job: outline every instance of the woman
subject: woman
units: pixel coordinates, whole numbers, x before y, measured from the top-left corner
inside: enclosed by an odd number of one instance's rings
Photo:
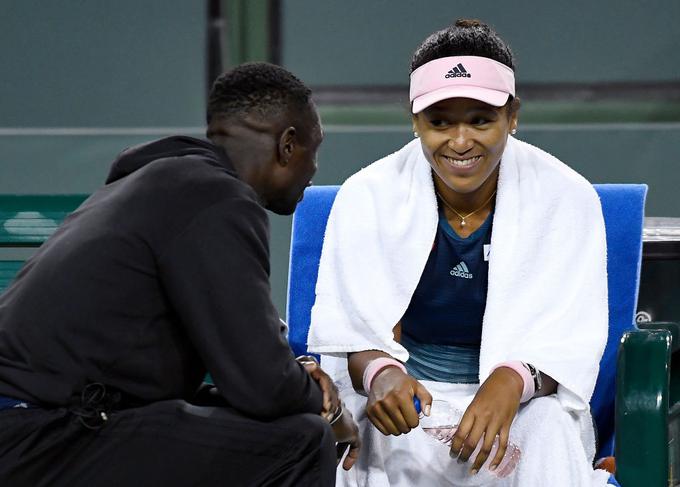
[[[491,485],[605,485],[609,474],[592,470],[594,435],[588,408],[607,334],[606,247],[602,213],[596,193],[587,181],[549,154],[511,137],[517,130],[520,101],[515,95],[513,53],[489,26],[477,21],[459,20],[455,25],[429,36],[418,49],[412,59],[410,94],[415,141],[352,176],[339,190],[326,230],[308,342],[310,350],[323,354],[324,368],[332,368],[347,405],[359,419],[365,446],[354,472],[338,474],[339,485],[476,485],[477,472],[497,469],[504,456],[511,433],[523,456],[515,472]],[[420,401],[427,416],[432,399],[447,399],[464,412],[449,452],[429,439],[420,428],[414,397]],[[495,440],[500,446],[490,457]]]

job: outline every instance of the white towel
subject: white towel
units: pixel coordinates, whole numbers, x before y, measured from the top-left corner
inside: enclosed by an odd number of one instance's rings
[[[501,161],[489,260],[488,293],[482,333],[479,378],[483,383],[494,365],[507,360],[527,361],[559,382],[557,399],[566,410],[585,411],[596,381],[600,359],[606,342],[608,321],[605,228],[599,200],[591,184],[550,154],[510,136]],[[418,138],[396,152],[374,163],[349,178],[339,190],[327,223],[308,340],[309,351],[343,358],[347,352],[378,349],[406,362],[409,353],[393,339],[392,329],[405,312],[421,276],[433,244],[438,223],[438,213],[430,167],[423,154]],[[335,372],[337,380],[345,374],[343,362]]]
[[[511,429],[510,440],[519,447],[521,454],[519,463],[511,475],[503,479],[495,479],[484,466],[476,476],[469,476],[470,463],[459,464],[448,456],[448,448],[427,435],[420,427],[398,437],[384,436],[371,424],[364,411],[366,398],[355,393],[349,384],[344,384],[341,393],[346,407],[353,411],[359,424],[363,445],[358,461],[349,472],[338,468],[336,482],[337,487],[414,487],[419,486],[492,487],[516,487],[539,486],[562,487],[605,487],[610,474],[603,470],[593,470],[594,439],[591,419],[588,413],[567,413],[554,396],[535,399],[521,406]],[[449,401],[456,409],[465,410],[479,386],[470,384],[451,384],[423,381],[423,385],[431,392],[434,398]]]

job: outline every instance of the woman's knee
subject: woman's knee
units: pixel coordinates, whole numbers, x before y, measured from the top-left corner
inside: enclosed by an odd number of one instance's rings
[[[566,411],[557,399],[554,397],[543,397],[534,399],[520,410],[517,420],[517,432],[523,431],[528,433],[532,438],[550,438],[556,441],[579,434],[579,429],[578,422],[575,416]]]
[[[552,417],[559,417],[566,412],[555,396],[547,396],[533,399],[524,406],[520,411],[523,414],[535,417],[535,418]]]

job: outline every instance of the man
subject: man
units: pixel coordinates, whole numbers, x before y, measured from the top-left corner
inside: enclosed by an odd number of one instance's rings
[[[279,214],[291,214],[316,170],[315,157],[323,136],[310,90],[288,71],[270,64],[244,64],[221,76],[214,84],[207,107],[208,141],[173,136],[124,151],[114,163],[105,185],[78,208],[26,264],[13,284],[0,299],[0,486],[216,485],[334,485],[336,441],[351,444],[343,466],[349,469],[358,455],[358,431],[350,414],[342,411],[333,384],[317,366],[297,363],[279,330],[280,321],[270,298],[267,208]],[[216,388],[199,388],[206,371],[212,375]]]

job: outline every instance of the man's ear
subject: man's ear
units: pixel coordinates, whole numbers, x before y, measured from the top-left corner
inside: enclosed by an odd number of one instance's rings
[[[293,154],[297,140],[297,132],[294,126],[288,126],[282,133],[279,139],[278,146],[278,163],[283,166],[287,165]]]

